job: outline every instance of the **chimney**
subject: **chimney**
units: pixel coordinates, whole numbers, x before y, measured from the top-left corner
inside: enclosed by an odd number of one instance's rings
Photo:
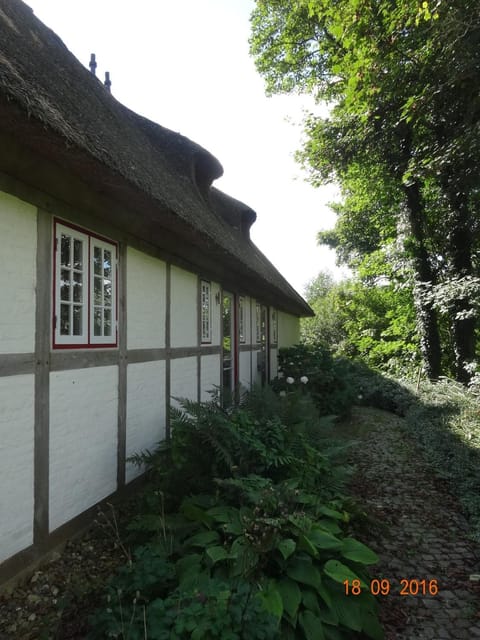
[[[95,53],[92,53],[90,59],[89,65],[91,73],[95,76],[96,74],[96,69],[97,65]]]
[[[105,72],[105,78],[104,85],[108,92],[110,93],[111,91],[111,85],[110,74],[107,70],[107,72]]]

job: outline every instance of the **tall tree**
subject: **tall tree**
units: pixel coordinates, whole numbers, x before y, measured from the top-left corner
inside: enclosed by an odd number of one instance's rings
[[[302,157],[314,183],[338,179],[346,195],[335,234],[322,238],[338,245],[345,254],[378,249],[387,238],[403,236],[417,284],[414,288],[420,344],[430,378],[440,375],[440,340],[435,309],[431,297],[421,295],[425,282],[434,287],[439,277],[461,277],[475,274],[473,251],[478,245],[478,193],[480,158],[478,122],[479,12],[463,14],[465,9],[474,11],[476,2],[465,0],[419,4],[416,0],[296,0],[258,0],[252,19],[251,49],[258,68],[267,80],[267,91],[310,91],[318,99],[329,100],[335,105],[328,120],[311,116],[306,123],[307,141]],[[452,316],[452,334],[456,355],[456,375],[459,380],[468,381],[468,363],[475,358],[475,320],[473,302],[466,297],[458,301]],[[370,192],[370,203],[363,208],[358,206],[362,190]],[[465,82],[474,82],[474,86],[463,92]],[[393,195],[389,205],[385,194]]]

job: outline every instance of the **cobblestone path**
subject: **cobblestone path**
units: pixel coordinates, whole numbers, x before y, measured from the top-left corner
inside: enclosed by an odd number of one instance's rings
[[[359,537],[376,551],[380,559],[378,564],[370,568],[372,577],[390,581],[390,594],[379,597],[382,620],[385,626],[387,640],[480,640],[480,583],[470,581],[471,574],[480,574],[479,547],[468,540],[466,523],[460,512],[458,502],[449,494],[443,481],[436,478],[417,450],[414,441],[406,431],[403,419],[376,409],[356,408],[352,416],[351,431],[348,423],[343,425],[344,431],[358,439],[351,455],[358,469],[352,483],[352,491],[365,507],[371,520]],[[423,587],[420,582],[418,595],[400,595],[401,580],[426,580],[426,595],[422,595]],[[439,591],[437,595],[429,595],[428,588],[432,578],[438,581]],[[416,583],[407,583],[407,594],[416,590]]]

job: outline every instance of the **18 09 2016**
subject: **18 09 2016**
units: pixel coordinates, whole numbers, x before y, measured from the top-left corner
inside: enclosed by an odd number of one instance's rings
[[[381,579],[373,578],[368,585],[358,579],[346,580],[343,583],[346,595],[356,596],[361,594],[363,590],[368,590],[373,596],[386,596],[393,593],[403,596],[427,596],[425,595],[436,596],[439,592],[438,579],[409,579],[403,578],[397,581],[393,581],[385,578]]]

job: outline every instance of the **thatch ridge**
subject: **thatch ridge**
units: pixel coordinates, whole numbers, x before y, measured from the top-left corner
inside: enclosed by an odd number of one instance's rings
[[[0,95],[18,106],[28,119],[42,123],[45,138],[49,136],[66,145],[61,162],[68,162],[68,149],[81,151],[91,164],[106,168],[116,176],[130,191],[134,190],[151,199],[152,206],[148,219],[164,226],[176,215],[184,229],[190,228],[199,246],[205,246],[230,268],[246,272],[251,283],[256,279],[270,287],[272,295],[278,295],[279,306],[301,315],[310,313],[309,307],[249,239],[249,230],[257,215],[249,207],[212,187],[212,182],[223,174],[223,168],[214,156],[198,144],[128,109],[106,90],[100,81],[73,56],[59,37],[39,20],[22,0],[0,0]],[[72,160],[70,169],[79,173],[81,164]],[[87,182],[91,176],[79,175]]]

